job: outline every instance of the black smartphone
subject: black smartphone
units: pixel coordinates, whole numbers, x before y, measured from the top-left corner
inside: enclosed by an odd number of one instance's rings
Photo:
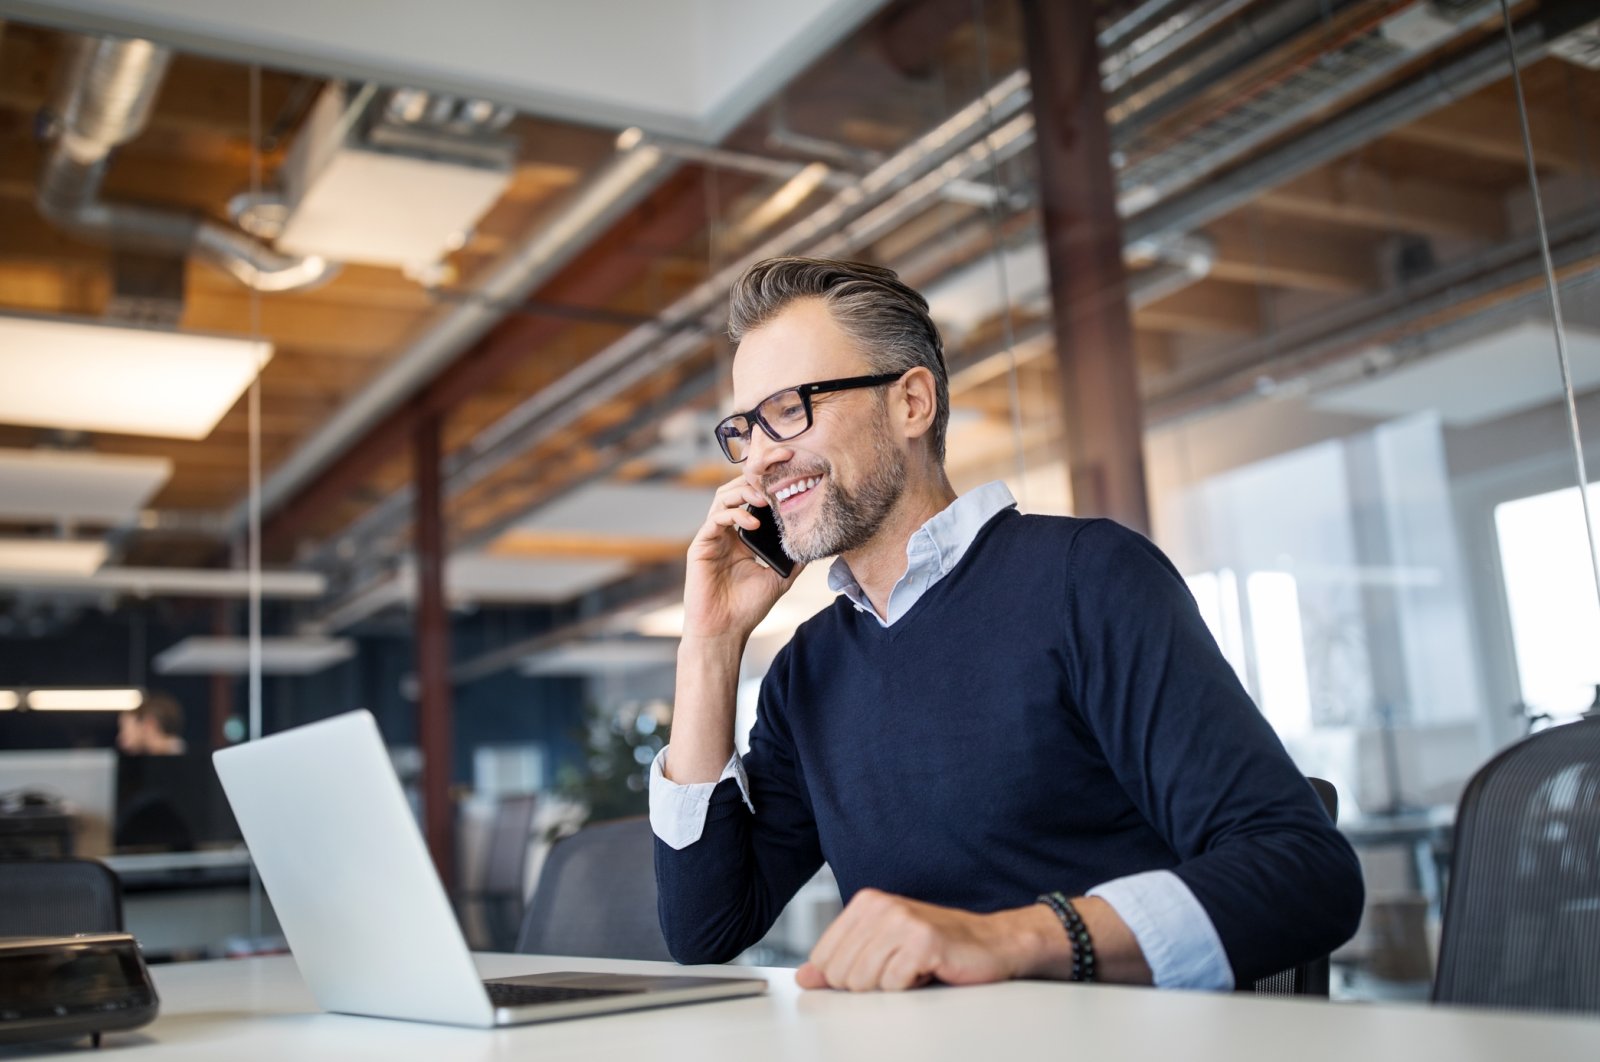
[[[784,579],[788,579],[794,570],[795,562],[782,548],[779,531],[769,507],[756,507],[747,503],[743,509],[760,519],[760,526],[754,532],[736,524],[738,536],[754,555]]]

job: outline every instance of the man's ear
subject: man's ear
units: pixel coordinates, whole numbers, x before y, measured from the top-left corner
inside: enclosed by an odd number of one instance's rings
[[[906,437],[913,439],[922,437],[931,431],[937,414],[937,399],[936,382],[932,372],[925,367],[919,366],[907,371],[899,385],[902,392],[899,401],[899,408]]]

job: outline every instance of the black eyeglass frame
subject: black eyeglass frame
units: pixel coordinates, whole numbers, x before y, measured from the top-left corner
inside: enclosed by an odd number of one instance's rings
[[[773,442],[786,442],[798,437],[810,429],[814,422],[812,399],[815,395],[848,390],[884,386],[897,382],[904,377],[905,372],[852,377],[808,383],[782,389],[769,395],[747,412],[731,414],[717,424],[714,433],[725,457],[733,464],[743,463],[749,456],[735,458],[730,450],[728,430],[736,420],[743,419],[748,427],[748,434],[741,432],[734,433],[737,437],[745,439],[747,447],[757,425]],[[758,411],[773,399],[793,391],[799,396],[805,413],[805,427],[786,436],[780,435]]]

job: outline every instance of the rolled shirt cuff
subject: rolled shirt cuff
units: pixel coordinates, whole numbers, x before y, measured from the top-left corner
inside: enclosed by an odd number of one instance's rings
[[[1212,921],[1187,885],[1170,870],[1144,872],[1116,879],[1091,889],[1087,895],[1104,899],[1130,929],[1140,947],[1157,987],[1228,991],[1235,986],[1230,963]]]
[[[674,850],[680,850],[697,841],[702,835],[712,792],[725,779],[734,778],[746,806],[754,813],[747,776],[741,759],[737,753],[733,755],[718,779],[712,782],[680,784],[669,779],[663,774],[670,745],[662,748],[651,763],[649,785],[649,817],[654,834]]]

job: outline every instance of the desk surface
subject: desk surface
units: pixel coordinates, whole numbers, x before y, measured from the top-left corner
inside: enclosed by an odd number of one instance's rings
[[[243,1060],[383,1059],[387,1062],[493,1059],[683,1062],[913,1058],[1214,1060],[1221,1062],[1443,1058],[1469,1060],[1600,1058],[1600,1020],[1516,1015],[1409,1006],[1342,1004],[1038,982],[867,995],[797,990],[790,970],[717,969],[768,978],[771,992],[761,997],[490,1031],[464,1029],[319,1013],[289,957],[156,966],[163,1011],[158,1021],[137,1032],[108,1036],[97,1058]],[[679,969],[663,964],[485,954],[477,959],[485,977],[568,969],[656,972]],[[0,1049],[0,1058],[16,1057],[16,1049]]]

